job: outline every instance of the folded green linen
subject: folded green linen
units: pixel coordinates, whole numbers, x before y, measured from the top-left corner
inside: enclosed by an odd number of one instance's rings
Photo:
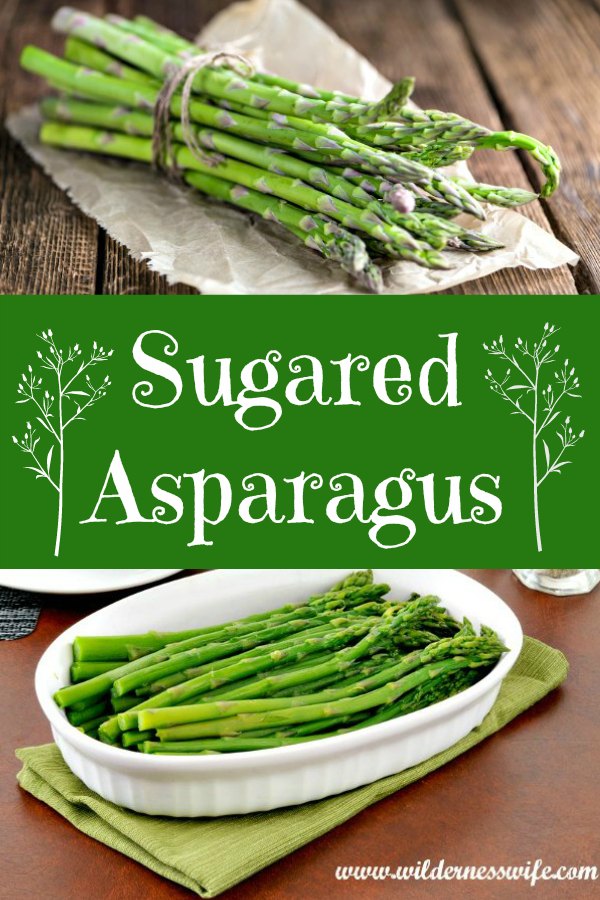
[[[109,803],[90,790],[67,768],[57,747],[52,744],[17,750],[16,755],[24,764],[17,778],[21,786],[56,810],[84,833],[127,855],[158,873],[186,887],[203,897],[213,897],[338,825],[377,801],[422,778],[496,732],[559,685],[567,676],[568,664],[562,653],[532,638],[525,638],[522,654],[504,682],[496,703],[481,725],[447,750],[405,771],[344,794],[302,805],[273,811],[214,819],[177,819],[142,815]]]

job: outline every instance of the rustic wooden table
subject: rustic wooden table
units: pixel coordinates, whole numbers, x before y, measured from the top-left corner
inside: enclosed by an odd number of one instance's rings
[[[305,0],[306,4],[378,66],[391,79],[410,73],[418,77],[415,98],[422,106],[456,110],[484,124],[529,132],[554,145],[565,164],[562,190],[550,203],[534,204],[526,213],[580,253],[581,261],[574,271],[565,267],[551,271],[506,270],[455,290],[459,293],[600,293],[600,185],[599,181],[600,137],[598,110],[600,99],[597,65],[600,30],[599,0],[345,0]],[[79,212],[0,127],[0,293],[76,293],[137,294],[194,293],[184,286],[171,287],[144,265],[135,262],[91,220]],[[39,97],[40,81],[19,71],[18,58],[22,46],[30,41],[58,50],[62,40],[49,32],[48,21],[60,0],[2,0],[0,7],[0,117]],[[191,36],[230,0],[180,0],[167,4],[159,0],[78,0],[78,6],[99,15],[112,10],[128,16],[142,10]],[[473,168],[482,180],[539,188],[539,175],[529,159],[508,153],[490,160],[491,153],[480,153]]]
[[[223,900],[299,900],[308,897],[373,898],[398,896],[399,888],[394,882],[336,882],[334,871],[340,865],[410,865],[429,858],[434,863],[443,857],[449,865],[518,865],[541,858],[548,866],[599,864],[598,821],[600,772],[598,682],[599,671],[598,608],[600,589],[585,597],[559,599],[526,590],[508,570],[470,570],[470,574],[500,594],[515,611],[527,633],[563,650],[571,664],[571,674],[563,686],[490,739],[422,781],[381,802],[223,895]],[[76,831],[56,813],[17,787],[14,748],[49,741],[49,730],[34,697],[33,674],[41,653],[61,631],[112,598],[100,597],[47,600],[36,631],[28,637],[1,646],[2,739],[0,753],[0,840],[3,862],[0,896],[12,900],[24,898],[55,900],[129,900],[133,897],[161,900],[190,897],[190,893]],[[532,895],[529,884],[498,882],[403,882],[402,895],[407,898],[476,898],[513,900]],[[548,882],[536,887],[542,898],[590,898],[593,894],[591,882]]]

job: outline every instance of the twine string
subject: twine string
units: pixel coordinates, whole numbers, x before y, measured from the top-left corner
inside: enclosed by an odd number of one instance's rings
[[[190,106],[195,79],[199,72],[206,67],[223,64],[243,78],[251,77],[254,72],[254,67],[250,61],[238,53],[220,50],[212,52],[207,52],[191,57],[181,66],[170,66],[157,98],[154,109],[154,121],[152,139],[152,164],[155,169],[173,176],[178,177],[176,162],[172,149],[173,143],[171,128],[171,107],[173,98],[182,84],[180,120],[184,142],[187,148],[198,161],[212,167],[222,161],[224,157],[214,153],[208,154],[200,143],[190,117]]]

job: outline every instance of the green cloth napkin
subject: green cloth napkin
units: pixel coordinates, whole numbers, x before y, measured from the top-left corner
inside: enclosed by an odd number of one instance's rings
[[[204,897],[213,897],[342,823],[372,804],[425,776],[493,734],[560,684],[567,676],[568,664],[561,652],[527,636],[518,661],[504,681],[498,699],[482,724],[449,749],[414,767],[366,786],[323,800],[273,811],[214,819],[177,819],[139,814],[109,803],[90,790],[67,768],[57,747],[53,744],[21,749],[15,754],[24,764],[17,778],[21,787],[47,803],[83,832]]]

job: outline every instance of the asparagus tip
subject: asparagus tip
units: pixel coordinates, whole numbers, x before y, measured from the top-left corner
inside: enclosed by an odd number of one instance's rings
[[[60,33],[64,33],[68,28],[73,16],[77,14],[77,12],[74,8],[67,6],[63,6],[57,10],[51,20],[51,25],[52,29]]]

